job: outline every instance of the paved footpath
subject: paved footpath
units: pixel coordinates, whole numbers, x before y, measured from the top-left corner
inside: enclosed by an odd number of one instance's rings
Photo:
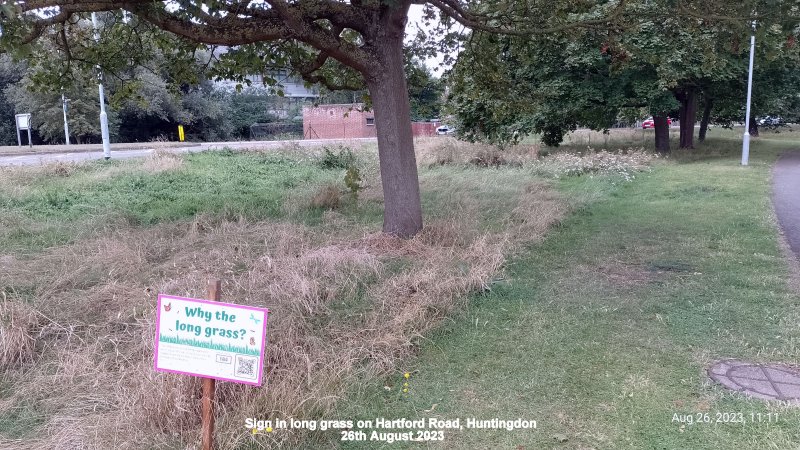
[[[777,216],[792,251],[800,258],[800,151],[792,151],[782,155],[773,169],[773,201]]]
[[[176,153],[184,153],[227,148],[234,149],[274,149],[295,143],[304,147],[309,147],[341,143],[346,144],[352,142],[375,142],[376,138],[357,138],[348,140],[334,139],[326,140],[322,139],[287,141],[249,141],[204,143],[183,147],[170,147],[163,150]],[[61,152],[53,151],[54,146],[49,146],[47,152],[0,156],[0,166],[45,164],[59,161],[64,162],[75,162],[91,160],[99,160],[103,158],[103,153],[99,151],[71,152]],[[111,159],[126,159],[146,156],[154,152],[155,148],[148,148],[121,150],[116,150],[112,148]]]

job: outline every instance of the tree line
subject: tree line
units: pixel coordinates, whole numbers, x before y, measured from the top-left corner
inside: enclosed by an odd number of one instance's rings
[[[174,90],[162,76],[140,68],[136,74],[138,81],[134,88],[109,78],[105,84],[109,97],[109,129],[112,142],[146,142],[160,139],[175,140],[179,123],[185,125],[188,140],[214,141],[250,139],[250,124],[290,120],[301,114],[301,104],[273,95],[264,89],[246,88],[240,92],[217,85],[209,80]],[[16,145],[14,113],[31,113],[35,143],[63,144],[65,140],[62,107],[62,93],[68,100],[68,119],[71,143],[100,143],[99,104],[97,81],[93,79],[76,80],[60,90],[37,89],[32,83],[33,71],[24,63],[16,63],[4,56],[0,58],[0,138],[2,145]]]
[[[187,141],[208,141],[251,140],[251,125],[258,123],[281,123],[302,129],[302,107],[330,103],[355,103],[364,101],[367,91],[334,91],[320,86],[317,97],[289,98],[281,95],[281,86],[255,82],[246,77],[233,81],[214,82],[202,63],[207,54],[196,57],[193,82],[176,83],[169,72],[145,66],[133,67],[129,78],[105,77],[104,84],[108,97],[109,129],[112,142],[147,142],[155,140],[177,140],[177,125],[184,125]],[[17,145],[14,117],[16,113],[32,113],[33,141],[38,144],[63,144],[65,140],[62,107],[62,93],[68,100],[68,119],[71,143],[100,143],[99,104],[97,77],[83,74],[71,78],[58,89],[37,83],[37,78],[43,75],[35,62],[48,59],[45,49],[40,51],[35,60],[15,61],[8,55],[0,55],[0,145]],[[415,58],[409,58],[405,66],[409,81],[408,87],[413,120],[428,120],[439,116],[443,99],[443,83]],[[300,138],[300,135],[276,135],[275,138]],[[266,83],[284,81],[266,79]]]
[[[450,58],[464,48],[485,58],[460,59],[463,89],[453,88],[455,111],[462,119],[465,134],[497,140],[513,139],[529,131],[540,132],[552,142],[576,124],[601,128],[623,108],[647,108],[656,118],[658,136],[663,136],[665,116],[677,110],[684,128],[695,121],[697,94],[711,96],[704,83],[714,83],[718,92],[725,92],[724,83],[737,83],[741,74],[740,58],[753,21],[757,21],[757,33],[783,36],[788,48],[798,34],[799,11],[796,0],[620,0],[528,2],[513,0],[472,1],[468,0],[267,0],[262,2],[222,1],[217,2],[130,0],[125,2],[60,0],[0,1],[0,50],[22,59],[50,45],[59,57],[37,61],[36,83],[60,88],[75,73],[91,73],[97,65],[107,74],[125,74],[130,83],[131,69],[164,56],[158,68],[182,80],[192,80],[198,50],[221,45],[231,48],[210,67],[215,76],[238,80],[270,68],[291,68],[298,76],[332,90],[367,91],[374,109],[384,201],[384,232],[410,238],[424,227],[411,124],[412,113],[405,67],[409,52],[422,56],[438,53]],[[411,4],[424,6],[424,20],[434,31],[421,30],[409,46],[405,34]],[[103,26],[95,35],[85,20],[91,12],[104,14]],[[693,133],[683,129],[681,146],[692,146]],[[578,53],[558,53],[559,46],[567,46]],[[724,100],[714,98],[713,109],[723,108]],[[542,60],[551,64],[548,70],[536,70]],[[482,85],[487,91],[470,90],[471,85]],[[733,49],[727,54],[720,51],[727,43]],[[489,95],[500,84],[506,91]],[[531,42],[546,44],[541,52]],[[656,145],[664,152],[663,138]],[[615,75],[614,83],[603,75]]]
[[[468,139],[503,143],[512,142],[532,133],[538,133],[545,144],[556,147],[566,134],[580,126],[598,130],[608,129],[617,124],[652,115],[655,125],[655,148],[663,153],[670,150],[667,117],[680,121],[679,148],[693,148],[695,141],[695,124],[699,121],[698,140],[704,140],[710,123],[728,127],[745,121],[745,105],[751,29],[746,26],[732,26],[733,16],[724,20],[709,14],[681,15],[676,2],[655,0],[630,6],[626,13],[625,26],[616,29],[584,28],[541,36],[514,36],[475,31],[469,37],[450,76],[450,108],[459,120],[461,133]],[[800,116],[800,48],[797,44],[797,7],[790,15],[780,16],[778,7],[755,25],[756,45],[752,112],[749,126],[751,134],[758,135],[756,117],[770,115],[796,121]]]

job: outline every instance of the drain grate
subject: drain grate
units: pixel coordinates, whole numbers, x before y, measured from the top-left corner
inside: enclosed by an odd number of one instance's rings
[[[729,389],[740,392],[752,397],[767,400],[777,400],[800,405],[800,370],[777,364],[760,364],[737,360],[724,360],[715,364],[708,369],[708,375],[714,380]]]

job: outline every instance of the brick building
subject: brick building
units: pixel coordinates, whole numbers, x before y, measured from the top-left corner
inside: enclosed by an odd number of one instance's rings
[[[342,139],[376,137],[373,111],[362,111],[363,104],[331,104],[329,105],[319,105],[315,107],[307,106],[303,108],[303,131],[305,139],[331,139],[338,138]]]
[[[314,107],[308,106],[303,108],[303,131],[305,139],[343,139],[376,137],[376,129],[374,119],[374,113],[370,111],[363,111],[363,104],[327,104]],[[414,122],[411,127],[415,136],[422,136],[435,135],[439,124],[435,122]]]

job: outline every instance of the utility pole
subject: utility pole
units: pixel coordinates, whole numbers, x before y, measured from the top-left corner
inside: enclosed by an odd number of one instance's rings
[[[749,130],[751,110],[752,87],[754,60],[755,34],[756,22],[753,20],[753,32],[751,35],[748,82],[747,95],[745,129],[743,137],[742,158],[741,163],[743,166],[747,166],[749,162],[750,135]]]
[[[99,65],[97,67],[98,74],[100,106],[100,112],[101,132],[103,149],[104,159],[108,160],[111,156],[110,152],[110,148],[107,113],[106,113],[102,71]],[[99,34],[96,15],[93,11],[91,15],[94,32],[94,39],[96,43],[99,43],[100,34]]]
[[[70,144],[69,131],[67,116],[68,109],[68,105],[70,100],[65,98],[65,96],[62,91],[62,107],[63,111],[64,123],[65,141],[67,146],[71,145]]]

